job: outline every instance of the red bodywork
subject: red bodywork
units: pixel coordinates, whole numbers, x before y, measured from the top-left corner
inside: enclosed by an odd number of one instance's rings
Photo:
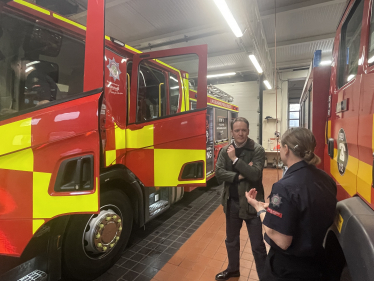
[[[140,130],[148,125],[154,126],[153,148],[141,147],[116,151],[117,163],[125,165],[147,186],[154,186],[155,173],[154,150],[161,149],[205,150],[205,120],[206,94],[207,45],[179,50],[158,51],[143,56],[130,49],[118,45],[104,38],[104,19],[105,9],[104,0],[89,0],[88,4],[87,21],[87,31],[58,19],[50,14],[44,14],[12,1],[0,10],[36,21],[45,26],[56,27],[74,37],[85,41],[84,93],[71,100],[63,102],[56,101],[40,106],[35,110],[0,122],[0,127],[22,120],[27,120],[27,126],[31,127],[30,137],[31,142],[25,151],[32,151],[33,167],[28,171],[22,171],[0,168],[0,254],[19,257],[35,233],[36,229],[53,218],[64,215],[84,213],[98,213],[100,204],[99,199],[99,187],[100,169],[105,167],[105,152],[115,146],[115,129],[119,128],[133,131]],[[199,54],[199,75],[204,78],[198,80],[200,95],[197,102],[199,111],[181,114],[139,124],[135,124],[136,113],[137,75],[132,76],[130,103],[131,108],[129,114],[127,102],[128,85],[126,76],[128,59],[133,59],[133,73],[137,73],[138,65],[143,58],[147,59],[188,53],[192,52]],[[94,189],[89,191],[73,192],[54,192],[54,185],[61,162],[66,159],[84,155],[93,155],[94,163]],[[69,197],[77,199],[92,195],[88,209],[78,203],[66,203],[64,207],[74,206],[72,211],[57,211],[49,210],[57,207],[41,199],[47,195],[49,199],[59,197]],[[105,57],[121,61],[120,70],[123,72],[119,83],[110,78]],[[50,174],[49,184],[44,190],[36,192],[35,188],[39,183],[36,179]],[[119,84],[114,93],[110,85],[111,81]],[[202,183],[186,184],[187,187],[206,185]],[[40,226],[34,223],[40,219]],[[0,155],[6,157],[12,153]]]

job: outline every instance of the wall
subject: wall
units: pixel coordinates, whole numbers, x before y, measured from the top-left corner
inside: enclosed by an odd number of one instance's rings
[[[234,97],[233,104],[239,106],[239,116],[246,118],[249,121],[250,125],[249,127],[250,129],[249,137],[257,142],[258,142],[258,132],[259,112],[258,114],[259,106],[259,101],[258,97],[259,93],[259,87],[257,81],[252,81],[248,82],[244,82],[223,84],[214,85],[218,88]]]
[[[276,114],[276,94],[277,96],[278,111],[277,114],[279,120],[278,125],[277,131],[279,131],[281,135],[288,129],[288,81],[293,79],[302,78],[306,78],[308,71],[306,70],[297,71],[285,72],[278,73],[278,79],[277,94],[275,90],[268,90],[264,91],[263,102],[263,129],[262,144],[266,151],[269,147],[268,142],[269,138],[274,138],[276,129],[276,120],[270,120],[266,121],[264,117],[269,116],[275,118]],[[269,148],[272,148],[276,146],[276,141],[273,141]],[[270,163],[273,156],[272,154],[268,158]]]
[[[281,127],[282,117],[281,115],[282,111],[282,101],[280,91],[278,91],[277,96],[275,90],[267,90],[263,92],[263,118],[262,122],[263,128],[263,133],[262,146],[268,151],[268,140],[275,137],[275,131],[280,131]],[[273,119],[264,120],[268,116],[272,117]],[[278,127],[275,119],[277,114],[278,121]],[[273,141],[271,148],[277,144]],[[277,113],[276,110],[276,103],[277,105]]]

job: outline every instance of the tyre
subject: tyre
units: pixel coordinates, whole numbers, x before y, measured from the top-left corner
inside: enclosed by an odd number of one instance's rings
[[[100,198],[101,206],[99,215],[75,215],[71,218],[63,240],[62,253],[62,269],[64,280],[93,280],[105,272],[117,261],[124,249],[129,239],[132,230],[133,218],[131,204],[128,197],[122,192],[118,190],[110,190],[102,193]]]

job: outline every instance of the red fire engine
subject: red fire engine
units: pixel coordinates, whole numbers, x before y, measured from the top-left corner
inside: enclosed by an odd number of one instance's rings
[[[239,108],[235,105],[231,104],[233,97],[220,89],[212,85],[208,85],[208,96],[206,122],[206,173],[207,181],[215,176],[215,167],[219,152],[221,148],[228,144],[231,139],[230,130],[231,119],[238,117]],[[190,89],[190,94],[191,108],[196,108],[196,91]]]
[[[339,280],[341,272],[349,280],[374,280],[374,191],[373,187],[374,115],[374,8],[372,0],[350,0],[348,4],[337,30],[334,42],[331,67],[315,67],[306,83],[301,101],[301,123],[312,130],[317,138],[317,154],[323,159],[322,168],[334,178],[338,187],[338,204],[335,224],[326,235],[325,246],[331,268],[336,272],[335,280]]]
[[[139,227],[165,210],[183,195],[183,188],[205,186],[207,81],[207,46],[201,46],[142,53],[113,38],[104,35],[104,0],[88,1],[87,28],[46,9],[22,0],[7,1],[0,0],[0,131],[2,138],[0,148],[0,280],[17,280],[25,276],[48,274],[48,280],[59,280],[62,273],[72,279],[84,280],[96,278],[113,264],[126,246],[133,224]],[[188,74],[157,59],[186,54],[196,54],[199,58],[198,83],[196,109],[190,111]]]

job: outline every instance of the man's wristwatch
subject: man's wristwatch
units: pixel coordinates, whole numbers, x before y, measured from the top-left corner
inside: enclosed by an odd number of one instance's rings
[[[267,212],[266,211],[266,209],[263,209],[257,212],[257,217],[260,217],[261,213]]]

